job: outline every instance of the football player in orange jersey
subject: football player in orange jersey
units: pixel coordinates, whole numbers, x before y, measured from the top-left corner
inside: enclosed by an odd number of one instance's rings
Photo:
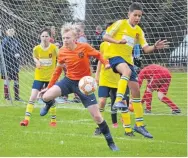
[[[41,91],[39,95],[43,100],[46,104],[41,110],[40,115],[43,116],[47,114],[50,107],[54,105],[55,103],[54,99],[59,96],[68,94],[72,93],[76,93],[80,98],[83,104],[88,110],[95,121],[98,125],[106,140],[109,147],[112,151],[116,151],[120,149],[115,145],[108,126],[106,122],[101,115],[98,106],[95,94],[87,95],[83,94],[79,89],[78,85],[79,81],[82,77],[91,75],[89,58],[92,56],[96,58],[101,61],[101,63],[105,65],[105,68],[109,68],[110,66],[107,60],[104,60],[101,54],[96,50],[86,43],[80,43],[76,42],[76,32],[73,26],[64,26],[62,29],[62,34],[63,44],[62,48],[60,48],[58,56],[58,64],[49,84],[47,88]],[[66,64],[67,70],[66,76],[63,79],[56,83],[56,82],[61,74],[63,68],[63,64]]]

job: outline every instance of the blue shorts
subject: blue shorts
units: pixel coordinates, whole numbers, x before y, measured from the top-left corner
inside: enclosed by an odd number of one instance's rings
[[[118,73],[117,69],[116,71],[116,66],[120,64],[121,63],[126,63],[128,65],[132,72],[130,77],[130,81],[133,81],[138,82],[137,78],[137,74],[134,68],[134,66],[125,61],[122,57],[116,56],[118,57],[109,58],[109,62],[111,67],[115,73]]]
[[[72,93],[76,93],[78,95],[82,102],[85,107],[86,108],[91,105],[97,104],[97,101],[94,93],[90,95],[86,95],[81,92],[78,87],[78,85],[79,81],[72,80],[66,77],[64,77],[64,78],[55,84],[55,85],[59,86],[61,90],[62,96],[65,96]]]
[[[102,97],[106,98],[110,96],[112,98],[116,98],[116,96],[117,88],[112,88],[104,86],[99,86],[98,92],[98,96],[101,97]],[[128,86],[125,94],[123,100],[125,100],[129,99],[129,92],[130,94]]]
[[[47,87],[49,82],[43,81],[34,80],[33,84],[32,89],[36,89],[40,91],[42,89]]]

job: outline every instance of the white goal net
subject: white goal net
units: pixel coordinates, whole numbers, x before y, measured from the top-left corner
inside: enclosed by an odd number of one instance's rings
[[[128,8],[132,2],[139,2],[142,4],[144,12],[140,25],[144,30],[148,44],[154,44],[157,39],[167,39],[170,43],[170,48],[145,55],[141,51],[142,63],[142,67],[154,63],[167,67],[172,73],[172,82],[170,86],[168,95],[181,109],[184,115],[186,114],[187,102],[187,58],[188,54],[187,33],[187,0],[139,0],[135,1],[129,0],[0,0],[0,37],[2,41],[6,35],[5,32],[7,28],[13,27],[16,33],[15,36],[19,44],[19,51],[20,57],[13,60],[19,64],[19,91],[19,97],[27,102],[29,98],[34,77],[34,62],[32,58],[32,50],[35,45],[39,44],[40,41],[38,33],[44,27],[49,27],[53,26],[56,28],[55,41],[60,43],[62,46],[60,31],[62,24],[69,23],[81,22],[85,24],[85,34],[87,41],[97,48],[99,43],[101,42],[99,37],[101,29],[104,30],[107,22],[111,22],[120,19],[127,18]],[[152,108],[154,113],[169,114],[171,113],[169,107],[159,101],[155,92],[153,96]],[[4,98],[4,86],[6,79],[0,81],[0,106],[9,105],[11,103]],[[18,105],[21,103],[14,101],[14,82],[11,80],[9,87],[11,97],[13,105]],[[0,49],[1,53],[1,70],[6,71],[5,64],[7,63],[4,58],[1,45]],[[8,64],[12,67],[12,61]]]

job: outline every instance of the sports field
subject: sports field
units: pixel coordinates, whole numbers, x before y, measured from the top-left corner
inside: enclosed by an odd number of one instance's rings
[[[57,156],[76,157],[81,157],[85,156],[90,157],[100,157],[98,156],[107,157],[154,157],[186,157],[187,155],[187,80],[186,82],[187,74],[185,73],[174,73],[172,83],[170,87],[168,97],[169,95],[176,104],[177,102],[182,111],[182,115],[172,115],[171,110],[158,100],[155,92],[154,94],[152,114],[148,115],[145,115],[145,124],[154,137],[154,139],[147,139],[138,134],[132,138],[124,136],[124,130],[120,121],[117,129],[112,128],[109,109],[111,108],[107,105],[104,117],[107,121],[110,127],[112,134],[117,145],[121,150],[117,152],[112,152],[107,146],[103,136],[94,136],[93,134],[96,126],[86,109],[85,110],[81,104],[58,104],[57,115],[58,124],[55,128],[49,126],[50,116],[40,117],[39,112],[41,104],[37,104],[32,116],[31,121],[28,127],[23,127],[19,126],[19,122],[24,118],[25,104],[16,102],[12,105],[8,102],[2,99],[3,95],[2,91],[3,87],[1,81],[0,88],[0,95],[1,100],[0,105],[0,121],[1,119],[0,128],[0,156],[17,156],[21,157],[30,156],[48,156],[53,157]],[[28,88],[28,96],[21,97],[25,100],[27,100],[31,89]],[[21,80],[24,80],[26,73],[21,73]],[[134,116],[132,113],[132,125],[134,125]],[[32,81],[26,80],[25,82],[29,85]]]

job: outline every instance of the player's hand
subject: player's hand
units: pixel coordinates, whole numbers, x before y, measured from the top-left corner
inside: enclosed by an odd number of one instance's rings
[[[126,44],[128,42],[124,39],[117,41],[117,44]]]
[[[49,89],[47,88],[46,88],[42,90],[38,93],[37,98],[37,99],[42,98],[43,94]]]
[[[160,49],[169,48],[169,42],[167,40],[163,40],[159,39],[159,40],[155,42],[154,47],[156,49]]]
[[[107,64],[105,64],[105,69],[110,69],[111,67],[109,63]]]
[[[36,62],[36,68],[40,69],[41,67],[41,66],[40,62]]]

